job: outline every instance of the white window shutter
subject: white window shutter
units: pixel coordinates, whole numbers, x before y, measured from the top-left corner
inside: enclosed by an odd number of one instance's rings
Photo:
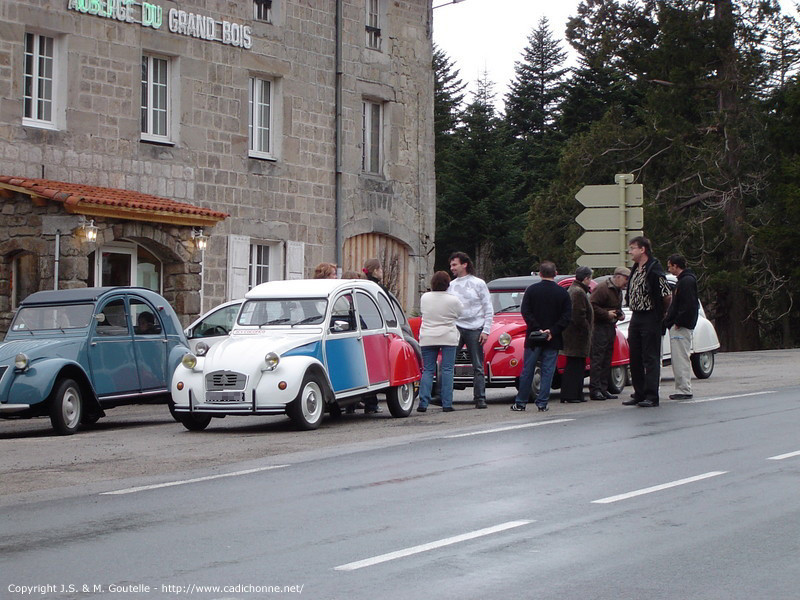
[[[296,241],[286,241],[286,247],[287,279],[291,280],[304,278],[304,243]]]
[[[250,238],[248,236],[234,235],[230,235],[228,246],[228,300],[231,300],[243,298],[249,287]]]

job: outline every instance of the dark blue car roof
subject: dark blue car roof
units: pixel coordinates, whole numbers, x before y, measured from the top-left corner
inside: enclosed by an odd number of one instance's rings
[[[136,291],[142,293],[147,297],[154,292],[146,288],[130,287],[115,287],[98,287],[40,291],[32,294],[23,300],[20,306],[89,302],[94,302],[103,295],[113,291]]]

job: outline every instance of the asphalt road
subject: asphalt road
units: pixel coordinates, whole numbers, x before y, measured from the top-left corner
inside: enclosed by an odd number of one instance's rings
[[[456,413],[431,412],[400,420],[356,415],[309,433],[294,433],[283,419],[225,419],[202,434],[188,433],[153,407],[114,409],[100,427],[69,437],[52,437],[45,422],[0,422],[1,476],[0,597],[96,598],[124,595],[133,598],[168,598],[190,594],[200,598],[247,598],[301,595],[312,598],[796,598],[800,584],[798,499],[800,394],[796,373],[798,351],[721,355],[713,378],[696,383],[693,402],[664,402],[659,409],[627,408],[616,402],[554,405],[550,412],[514,414],[506,409],[512,394],[495,389],[489,410],[472,409],[464,392]],[[223,586],[213,591],[200,591],[201,584]]]

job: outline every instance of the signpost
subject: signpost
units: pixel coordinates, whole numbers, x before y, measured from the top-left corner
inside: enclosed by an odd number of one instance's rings
[[[642,235],[643,219],[643,184],[633,184],[633,174],[616,174],[615,179],[616,185],[593,185],[585,186],[574,196],[585,208],[575,220],[586,232],[579,237],[576,243],[586,253],[578,259],[576,264],[593,268],[622,266],[627,263],[627,242],[629,238]]]

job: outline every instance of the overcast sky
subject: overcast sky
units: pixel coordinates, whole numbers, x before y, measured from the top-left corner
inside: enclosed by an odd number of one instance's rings
[[[563,39],[567,19],[575,14],[579,0],[464,0],[456,4],[445,4],[450,0],[434,0],[433,23],[433,40],[454,62],[462,80],[470,84],[469,89],[474,89],[472,85],[486,69],[490,81],[495,83],[496,104],[502,108],[502,100],[514,75],[514,63],[520,59],[527,44],[527,39],[542,17],[547,17],[554,38],[562,40],[562,49],[571,50]]]
[[[489,80],[494,83],[495,105],[502,110],[504,97],[514,76],[514,63],[520,59],[527,44],[527,38],[543,16],[548,18],[553,37],[561,41],[563,49],[570,53],[569,66],[574,62],[574,54],[564,38],[567,19],[575,15],[579,0],[462,0],[455,4],[450,0],[433,0],[433,38],[435,43],[453,60],[462,80],[468,84],[468,91],[474,90],[474,83],[486,70]],[[798,13],[791,0],[780,0],[783,10],[797,17]],[[467,101],[473,98],[468,94]]]

